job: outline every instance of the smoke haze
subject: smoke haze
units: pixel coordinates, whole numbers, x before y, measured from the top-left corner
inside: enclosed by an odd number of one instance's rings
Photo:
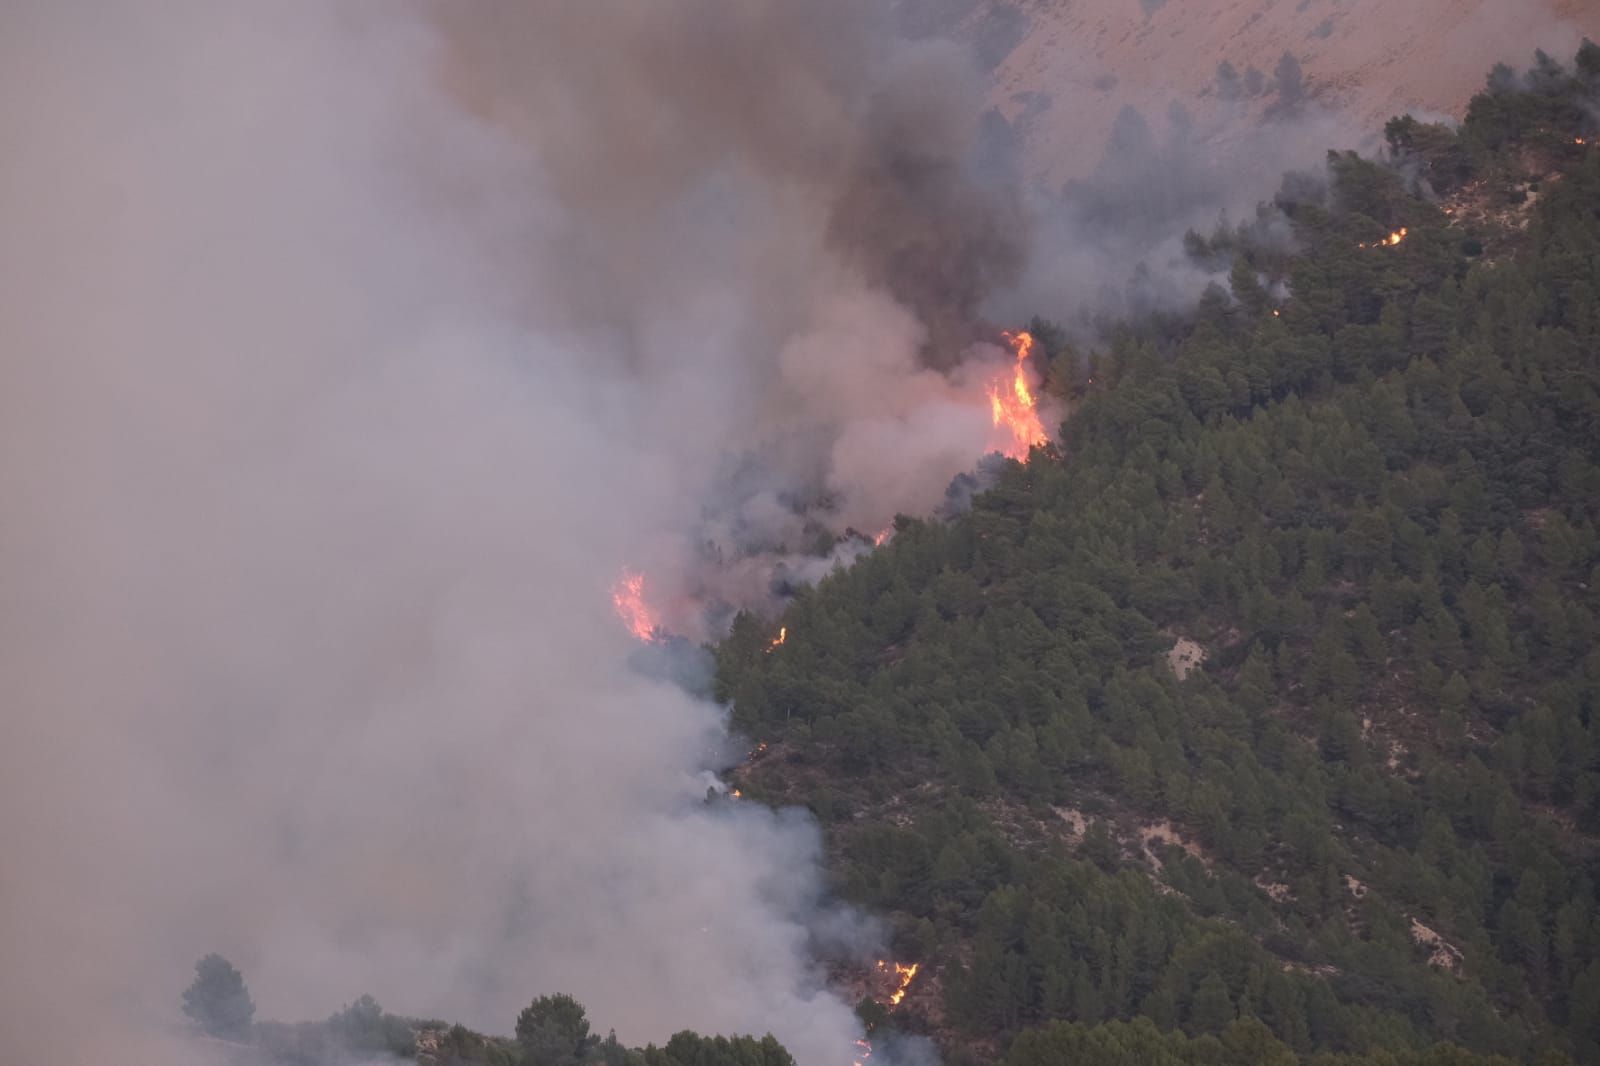
[[[160,1043],[196,956],[218,949],[244,970],[264,1017],[316,1017],[368,990],[387,1006],[503,1031],[534,994],[568,989],[629,1042],[678,1030],[776,1032],[806,1064],[845,1059],[857,1022],[811,970],[811,927],[839,928],[820,898],[815,828],[794,816],[703,804],[703,769],[728,759],[720,710],[624,668],[630,642],[609,611],[608,585],[626,561],[667,566],[704,512],[719,455],[760,444],[763,417],[843,445],[794,460],[848,484],[882,456],[851,452],[833,397],[917,375],[924,328],[852,266],[789,226],[826,217],[827,200],[756,175],[703,143],[663,154],[604,129],[607,100],[585,96],[582,123],[517,127],[440,89],[453,73],[493,71],[421,8],[391,4],[191,4],[105,11],[42,3],[11,8],[0,52],[0,131],[14,156],[3,177],[3,454],[7,741],[0,759],[6,869],[0,1033],[12,1062],[171,1061]],[[543,6],[572,49],[614,19],[569,19],[569,5]],[[571,52],[550,92],[588,91]],[[912,400],[864,408],[893,432]],[[841,357],[831,341],[849,334],[859,361]]]

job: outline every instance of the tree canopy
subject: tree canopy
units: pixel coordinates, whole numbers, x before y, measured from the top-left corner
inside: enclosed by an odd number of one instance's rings
[[[239,971],[219,954],[207,954],[196,963],[194,980],[184,992],[182,998],[183,1012],[208,1035],[228,1039],[243,1039],[249,1035],[255,1008]]]
[[[773,622],[742,616],[718,651],[718,693],[769,754],[737,775],[747,798],[807,804],[825,824],[839,891],[893,917],[900,953],[923,960],[936,996],[899,1024],[929,1026],[956,1048],[1049,1031],[1063,1040],[1152,1040],[1149,1032],[1095,1027],[1140,1018],[1192,1050],[1256,1021],[1295,1056],[1418,1053],[1440,1041],[1479,1055],[1600,1057],[1600,715],[1600,161],[1589,102],[1600,88],[1592,44],[1571,68],[1542,57],[1528,74],[1496,73],[1459,130],[1397,119],[1384,160],[1332,153],[1324,175],[1291,176],[1255,219],[1189,239],[1190,254],[1227,276],[1186,316],[1128,321],[1096,341],[1035,321],[1052,388],[1072,410],[1056,447],[1008,465],[967,514],[948,522],[901,521],[888,545],[793,599],[784,646],[767,652]],[[1199,649],[1197,666],[1173,669],[1180,641]]]

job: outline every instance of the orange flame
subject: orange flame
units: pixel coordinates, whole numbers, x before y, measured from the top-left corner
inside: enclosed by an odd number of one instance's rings
[[[994,426],[1004,431],[1005,441],[1000,450],[1011,458],[1025,461],[1031,448],[1046,443],[1048,439],[1038,415],[1035,399],[1029,386],[1026,365],[1036,341],[1028,331],[1003,332],[1003,337],[1016,353],[1017,360],[1008,384],[1005,376],[998,378],[989,386],[989,396]]]
[[[916,963],[909,965],[894,963],[892,967],[892,971],[898,979],[898,987],[889,995],[889,1002],[891,1006],[898,1006],[905,997],[910,986],[920,968],[920,964]],[[890,964],[883,960],[877,962],[878,971],[886,973],[890,972]]]
[[[778,635],[770,642],[766,651],[769,653],[785,643],[787,635],[786,627],[780,627]]]
[[[895,532],[893,525],[878,533],[872,538],[874,546],[882,546]]]
[[[612,588],[612,601],[617,613],[634,637],[647,642],[657,639],[660,631],[659,619],[645,599],[645,579],[643,574],[625,569],[621,577]]]
[[[1360,244],[1360,248],[1379,247],[1394,247],[1403,242],[1409,234],[1408,228],[1403,227],[1391,233],[1385,238],[1377,242]]]

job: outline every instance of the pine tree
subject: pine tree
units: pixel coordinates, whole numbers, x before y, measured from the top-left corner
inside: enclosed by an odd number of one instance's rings
[[[1187,1029],[1194,1034],[1220,1034],[1235,1018],[1234,1004],[1229,994],[1226,982],[1217,972],[1207,972],[1197,987],[1189,1009]]]
[[[196,963],[194,980],[183,994],[183,1012],[209,1035],[225,1039],[240,1040],[248,1036],[251,1030],[254,1006],[241,975],[224,957],[210,953]]]

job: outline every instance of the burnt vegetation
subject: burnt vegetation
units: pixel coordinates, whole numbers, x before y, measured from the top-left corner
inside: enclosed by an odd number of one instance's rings
[[[1230,275],[1189,314],[1129,322],[1076,349],[1048,322],[1033,323],[1055,390],[1074,410],[1055,447],[1011,464],[966,515],[946,522],[900,521],[889,545],[794,598],[778,649],[771,624],[745,615],[718,651],[718,696],[732,702],[737,726],[772,749],[738,774],[747,798],[808,805],[824,824],[838,891],[894,921],[897,956],[922,963],[922,976],[890,1023],[934,1035],[952,1059],[1087,1063],[1600,1061],[1600,650],[1600,127],[1600,48],[1587,43],[1570,66],[1541,55],[1526,75],[1498,68],[1458,129],[1395,119],[1383,161],[1331,154],[1325,175],[1293,175],[1254,221],[1188,239],[1191,256]]]

